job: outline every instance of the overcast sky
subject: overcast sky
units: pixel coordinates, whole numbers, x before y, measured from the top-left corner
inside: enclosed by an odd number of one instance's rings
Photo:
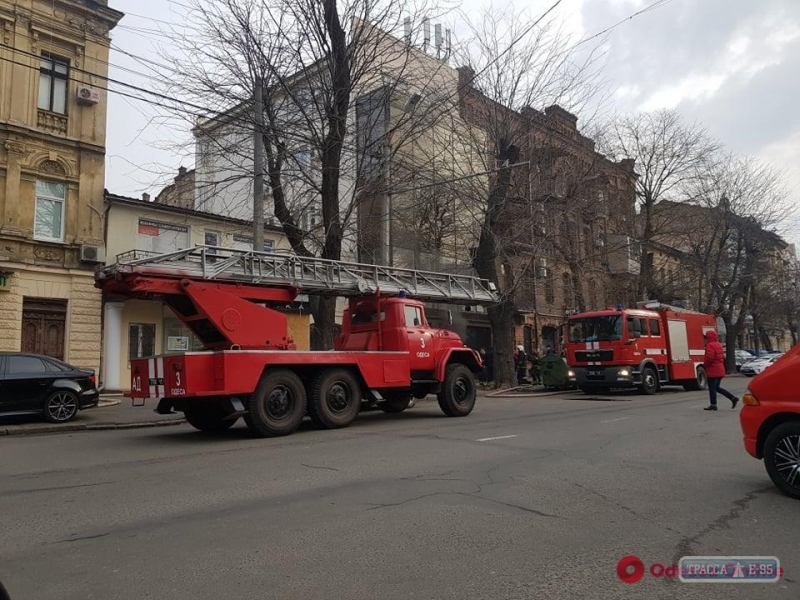
[[[785,171],[793,200],[800,206],[800,110],[796,109],[800,95],[800,0],[670,0],[662,6],[623,23],[609,34],[604,73],[615,91],[611,101],[614,109],[622,112],[671,108],[679,110],[687,119],[702,122],[711,134],[733,151],[754,155]],[[160,119],[163,109],[111,93],[109,101],[106,186],[111,192],[138,197],[142,192],[157,193],[181,166],[194,166],[187,122]],[[117,48],[148,60],[160,60],[159,55],[170,54],[169,44],[159,32],[171,23],[180,28],[186,10],[181,0],[109,0],[109,5],[128,14],[112,34],[111,77],[145,87],[153,87],[146,77],[148,65],[121,52]],[[597,33],[649,5],[655,0],[564,0],[557,10],[577,38]],[[525,1],[534,15],[550,6],[554,0]],[[791,241],[800,242],[800,220],[796,215],[789,227]],[[465,9],[480,4],[477,0],[466,0]]]

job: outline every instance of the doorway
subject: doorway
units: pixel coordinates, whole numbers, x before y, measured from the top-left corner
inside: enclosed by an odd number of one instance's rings
[[[22,332],[22,352],[46,355],[64,361],[64,344],[66,324],[67,301],[25,297],[23,301]]]

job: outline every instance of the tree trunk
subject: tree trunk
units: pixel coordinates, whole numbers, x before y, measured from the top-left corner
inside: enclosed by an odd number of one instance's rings
[[[650,242],[653,236],[652,211],[653,200],[649,198],[645,198],[642,212],[644,219],[644,224],[642,233],[641,246],[640,274],[637,289],[638,300],[648,300],[651,292],[652,284],[652,264],[649,257]]]
[[[498,171],[497,177],[488,194],[486,210],[478,244],[472,263],[479,277],[489,280],[497,285],[501,298],[500,303],[487,311],[494,341],[495,367],[495,382],[498,387],[514,387],[516,383],[513,361],[514,344],[513,321],[517,311],[513,297],[507,292],[513,289],[513,276],[507,269],[504,282],[499,279],[497,245],[505,242],[506,236],[499,218],[508,193],[510,182],[510,168]],[[507,160],[514,164],[519,158],[519,150],[500,139],[498,145],[498,159],[502,161]]]
[[[504,301],[499,304],[488,309],[488,317],[493,332],[494,350],[494,374],[496,385],[500,387],[512,387],[517,384],[514,360],[514,317],[516,313],[516,309],[512,301]]]
[[[314,319],[314,323],[311,327],[310,332],[310,337],[311,349],[315,350],[324,351],[333,349],[336,325],[335,320],[336,298],[328,297],[315,296],[310,298],[311,310]]]
[[[736,342],[739,332],[740,326],[731,321],[730,315],[724,315],[723,317],[726,327],[725,361],[726,373],[731,374],[736,372],[735,358]]]

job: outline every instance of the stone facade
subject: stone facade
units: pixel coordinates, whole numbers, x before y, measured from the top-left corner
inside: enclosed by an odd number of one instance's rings
[[[99,77],[106,77],[109,52],[109,32],[124,15],[108,7],[106,1],[64,0],[55,3],[44,0],[0,0],[0,21],[3,26],[5,47],[1,49],[0,80],[0,267],[8,282],[0,294],[0,350],[22,350],[51,354],[82,367],[100,368],[101,296],[93,285],[93,270],[102,258],[104,238],[103,209],[107,94]]]
[[[180,167],[178,174],[174,179],[173,183],[163,188],[161,192],[157,195],[155,201],[156,203],[188,209],[195,209],[195,187],[196,183],[195,176],[195,169],[188,170],[184,167]]]

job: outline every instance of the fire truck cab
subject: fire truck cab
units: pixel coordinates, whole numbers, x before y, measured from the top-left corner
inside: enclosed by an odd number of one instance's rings
[[[586,393],[600,393],[615,388],[638,387],[643,394],[655,394],[663,385],[681,385],[688,390],[706,389],[707,379],[703,365],[705,332],[716,329],[716,321],[713,316],[668,305],[656,301],[640,302],[636,309],[610,308],[570,315],[568,326],[567,358],[569,366],[568,379]]]

